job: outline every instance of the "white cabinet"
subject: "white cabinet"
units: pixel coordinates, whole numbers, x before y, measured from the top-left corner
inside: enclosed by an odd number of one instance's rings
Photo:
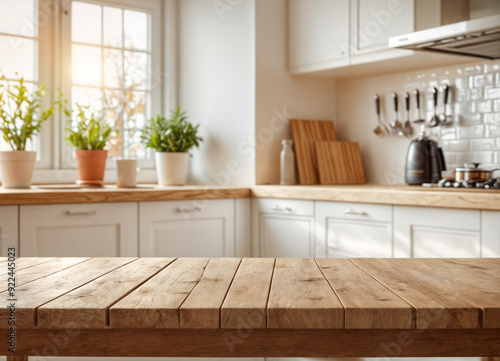
[[[318,201],[315,208],[316,222],[316,257],[350,258],[355,257],[373,257],[388,258],[392,257],[393,242],[392,237],[392,206],[354,203],[323,202]]]
[[[138,256],[137,233],[137,203],[90,203],[88,204],[36,205],[20,206],[20,252],[22,257],[66,257],[71,256],[84,257],[88,256],[99,257]]]
[[[500,212],[496,211],[481,211],[481,239],[482,257],[500,257]]]
[[[253,202],[253,217],[252,221],[253,227],[253,256],[259,257],[312,257],[314,253],[314,201],[312,201],[255,198]]]
[[[0,206],[0,246],[1,244],[0,252],[0,256],[4,257],[7,256],[7,249],[10,247],[17,247],[17,255],[19,255],[18,242],[18,206]]]
[[[337,66],[345,66],[349,64],[348,51],[350,40],[349,33],[350,0],[289,0],[289,66],[291,72],[297,72],[309,69]]]
[[[394,256],[399,257],[429,258],[440,257],[448,258],[477,257],[481,257],[481,232],[480,211],[416,207],[394,206],[394,237],[395,241]]]
[[[235,216],[235,199],[223,199],[221,200],[200,200],[143,202],[139,203],[139,217],[140,221],[139,230],[140,257],[231,257],[236,255],[236,245],[234,228]]]

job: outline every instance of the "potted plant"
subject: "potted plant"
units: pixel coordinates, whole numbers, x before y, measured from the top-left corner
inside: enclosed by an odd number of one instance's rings
[[[188,151],[193,147],[198,147],[200,143],[203,139],[197,135],[199,125],[193,126],[187,119],[186,112],[181,112],[179,106],[175,110],[171,111],[171,115],[168,119],[161,115],[152,118],[147,121],[141,135],[141,142],[148,148],[152,148],[156,151],[155,158],[159,185],[163,186],[168,185],[184,185],[187,179],[188,161]]]
[[[90,107],[77,104],[74,119],[69,121],[74,125],[68,131],[67,141],[75,150],[74,152],[77,163],[79,178],[76,183],[80,185],[102,187],[104,183],[104,175],[108,151],[104,149],[111,134],[112,128],[106,124],[101,115],[91,110]]]
[[[26,151],[27,146],[34,136],[39,134],[43,123],[54,114],[56,105],[61,106],[62,95],[50,106],[43,111],[41,105],[45,90],[43,85],[33,90],[27,89],[23,77],[14,83],[6,80],[5,76],[1,76],[0,91],[0,131],[4,140],[10,147],[12,151],[0,151],[0,171],[3,188],[30,188],[36,159],[36,151]]]

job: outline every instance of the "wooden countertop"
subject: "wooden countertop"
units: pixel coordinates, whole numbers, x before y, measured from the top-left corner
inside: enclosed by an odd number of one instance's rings
[[[213,185],[194,185],[162,187],[155,185],[140,185],[136,188],[118,188],[114,186],[106,186],[103,188],[81,188],[74,185],[65,185],[54,185],[38,186],[34,185],[31,189],[6,189],[0,188],[0,205],[5,205],[50,204],[79,203],[118,202],[159,201],[177,200],[206,199],[245,198],[250,196],[250,189],[247,187],[220,187]]]
[[[77,203],[122,202],[156,201],[202,199],[244,198],[251,197],[347,202],[446,208],[486,210],[500,210],[500,190],[433,188],[410,186],[362,185],[344,186],[296,186],[262,185],[247,187],[221,187],[214,185],[189,185],[177,187],[161,187],[154,185],[144,185],[131,189],[120,189],[113,186],[107,186],[103,188],[79,188],[73,185],[56,185],[38,186],[34,185],[30,190],[21,189],[13,190],[0,188],[0,205],[53,204]]]
[[[331,351],[345,355],[379,356],[380,343],[371,349],[369,343],[380,342],[379,337],[395,337],[403,331],[418,338],[420,334],[442,344],[423,350],[409,348],[409,355],[437,355],[450,354],[450,347],[461,349],[461,341],[465,336],[484,337],[470,352],[492,353],[500,351],[498,340],[500,325],[500,259],[365,259],[179,258],[19,258],[15,275],[18,279],[13,295],[4,290],[4,299],[15,298],[16,326],[20,331],[19,348],[31,353],[37,350],[37,337],[42,338],[63,329],[78,330],[79,336],[71,341],[69,349],[80,343],[92,345],[91,349],[103,347],[104,341],[96,345],[84,336],[110,340],[114,334],[113,350],[123,357],[131,347],[116,344],[126,342],[117,336],[147,334],[163,337],[158,341],[169,343],[167,335],[177,335],[186,344],[188,335],[204,339],[211,338],[210,347],[220,347],[213,355],[228,354],[224,334],[255,335],[266,336],[275,348],[270,354],[290,354],[288,349],[305,350],[289,341],[301,331],[311,340],[323,336],[323,350],[337,337],[326,339],[324,331],[332,332],[341,338],[354,340],[355,350],[347,344]],[[233,346],[243,347],[247,355],[269,354],[264,344],[257,348],[250,340],[246,347],[237,342]],[[10,308],[0,308],[0,317],[7,319],[11,313]],[[194,345],[189,348],[192,355],[204,356],[208,354],[195,349]],[[0,264],[7,273],[7,262],[5,258]],[[135,350],[150,347],[150,340]],[[175,331],[158,333],[166,329]],[[322,350],[321,355],[330,354]]]

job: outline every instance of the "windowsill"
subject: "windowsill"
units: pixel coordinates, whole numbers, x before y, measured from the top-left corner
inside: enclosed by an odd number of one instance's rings
[[[35,169],[32,180],[32,183],[37,184],[60,184],[75,183],[78,178],[78,173],[76,169],[59,170],[39,169]],[[156,169],[149,169],[147,170],[140,170],[137,174],[137,183],[157,183]],[[112,169],[108,169],[105,172],[104,182],[109,183],[116,183],[117,177],[116,170]]]

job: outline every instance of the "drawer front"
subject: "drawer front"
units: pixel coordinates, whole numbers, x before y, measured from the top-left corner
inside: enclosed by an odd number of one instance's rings
[[[320,201],[316,203],[316,212],[319,214],[323,214],[329,218],[352,220],[361,220],[383,222],[392,222],[392,206],[388,205],[369,204],[357,203],[331,202],[324,202]]]
[[[302,216],[314,216],[314,201],[295,200],[283,199],[266,199],[258,198],[257,201],[260,212],[267,213],[282,214]]]
[[[212,217],[226,214],[227,210],[234,212],[234,199],[222,199],[206,200],[165,201],[151,202],[140,202],[140,206],[141,212],[146,211],[153,220],[162,220],[166,219],[171,220],[186,220],[200,218]]]

